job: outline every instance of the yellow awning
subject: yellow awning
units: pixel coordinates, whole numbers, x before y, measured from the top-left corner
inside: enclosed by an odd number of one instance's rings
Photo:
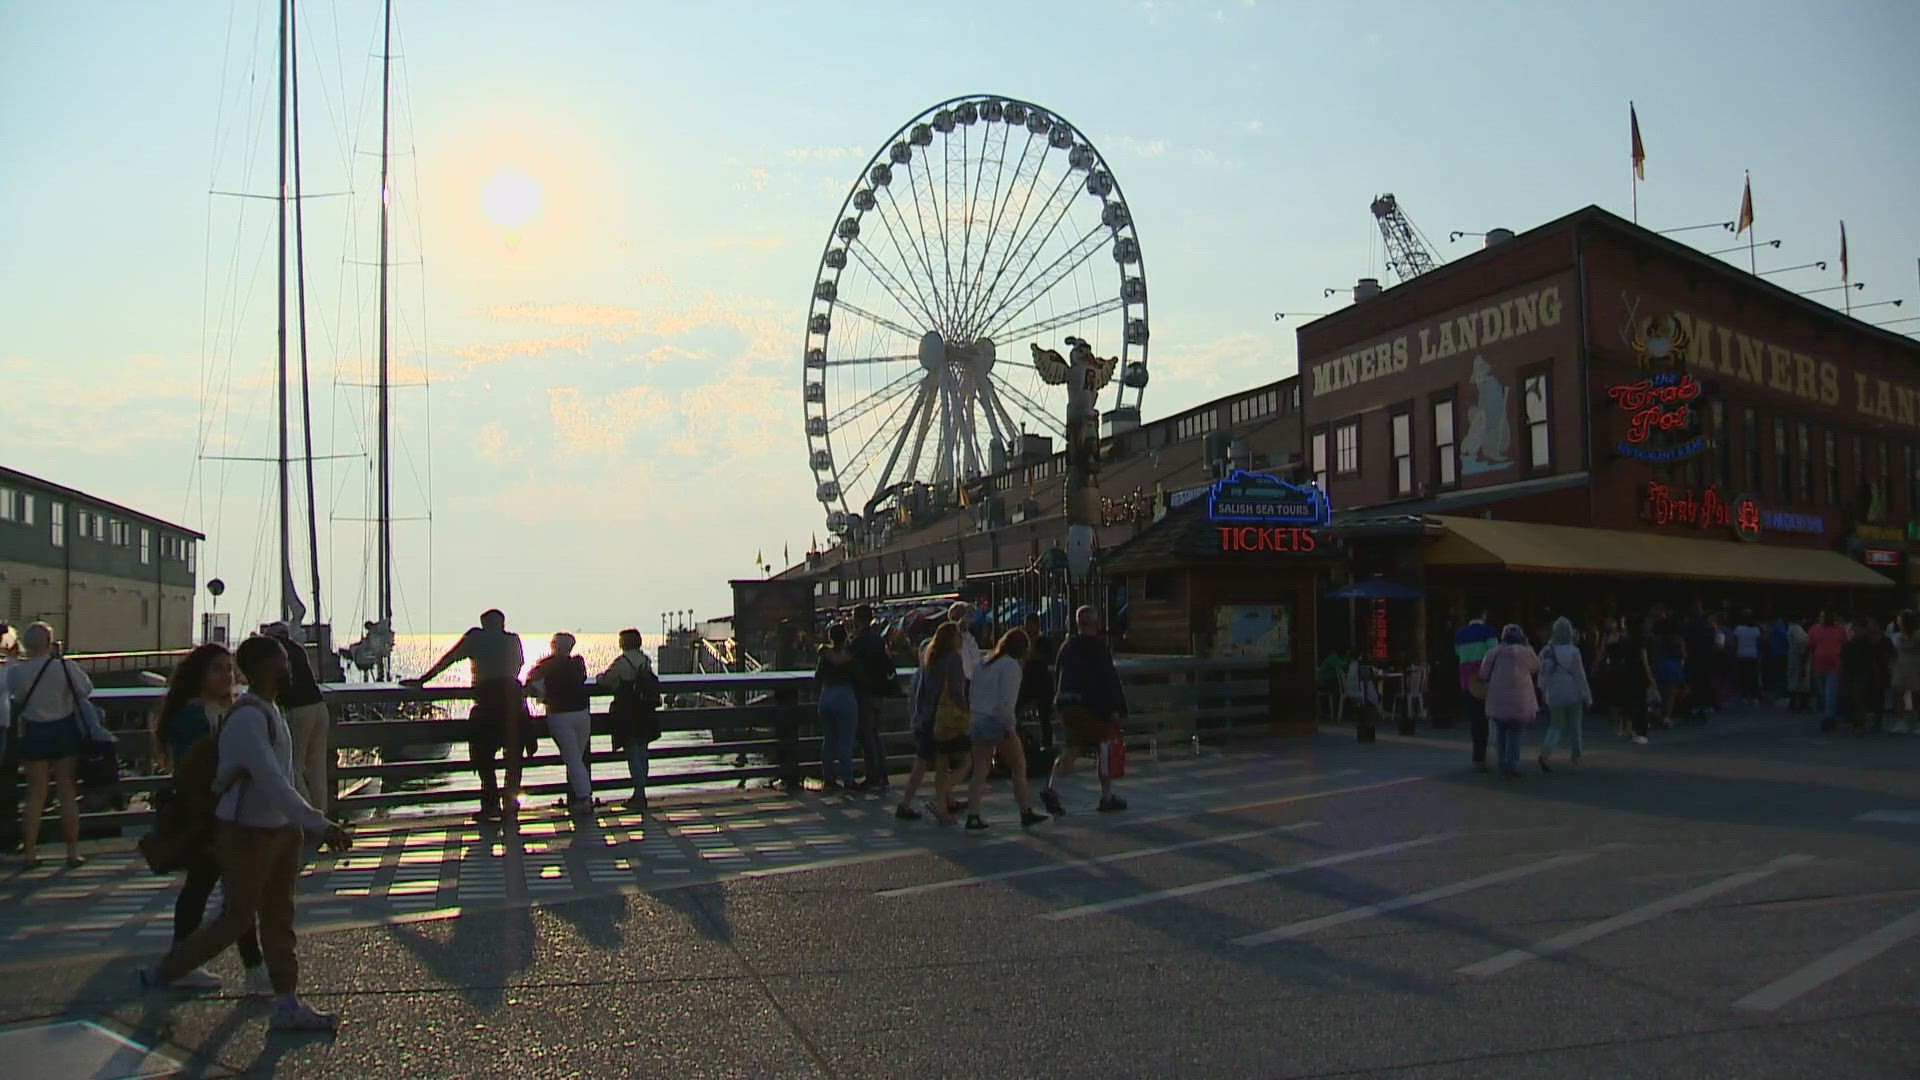
[[[1730,540],[1700,540],[1626,531],[1442,516],[1435,518],[1448,532],[1426,552],[1428,566],[1501,566],[1514,571],[1717,580],[1864,588],[1892,587],[1893,581],[1837,552]]]

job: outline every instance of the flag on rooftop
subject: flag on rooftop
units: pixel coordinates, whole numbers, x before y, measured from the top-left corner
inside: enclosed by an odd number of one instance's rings
[[[1736,236],[1752,227],[1754,220],[1754,212],[1751,191],[1750,175],[1747,175],[1736,228]]]
[[[1839,259],[1842,275],[1843,285],[1850,283],[1850,273],[1846,233],[1844,221],[1840,221],[1840,252]]]
[[[1645,177],[1644,164],[1646,157],[1641,133],[1637,119],[1637,112],[1630,102],[1631,152],[1631,159],[1636,178],[1643,181]]]

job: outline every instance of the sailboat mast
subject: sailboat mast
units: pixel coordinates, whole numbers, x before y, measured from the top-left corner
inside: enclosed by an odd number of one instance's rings
[[[289,618],[294,606],[289,491],[287,250],[288,244],[288,178],[289,30],[292,0],[280,0],[279,63],[278,186],[277,190],[278,232],[277,348],[278,484],[279,545],[281,565],[280,618]]]
[[[311,597],[312,601],[311,621],[317,627],[323,620],[322,611],[314,471],[313,432],[308,345],[304,255],[304,204],[302,192],[297,17],[289,20],[289,31],[294,232],[301,410]],[[287,0],[290,10],[297,0]]]
[[[383,3],[382,87],[378,283],[378,340],[377,419],[378,441],[377,468],[377,543],[378,553],[377,586],[378,618],[390,627],[393,614],[391,484],[390,452],[388,303],[389,299],[390,111],[392,0]]]

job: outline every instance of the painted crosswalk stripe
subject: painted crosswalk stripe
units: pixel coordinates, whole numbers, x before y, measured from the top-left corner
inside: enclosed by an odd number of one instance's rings
[[[1319,825],[1319,821],[1305,821],[1285,825],[1192,840],[1094,857],[1080,858],[1036,866],[940,881],[883,891],[876,894],[885,897],[903,896],[1024,877],[1065,870],[1099,866],[1212,845],[1229,843],[1287,832],[1297,831]]]
[[[1920,810],[1879,810],[1858,815],[1854,821],[1905,824],[1920,824]]]
[[[1784,869],[1810,862],[1811,856],[1794,854],[1781,857],[1761,866],[1737,873],[1568,932],[1545,939],[1527,948],[1512,950],[1489,959],[1457,969],[1458,975],[1489,976],[1509,970],[1531,960],[1565,951],[1607,935],[1704,902],[1714,897],[1762,880]]]
[[[1274,878],[1430,845],[1455,837],[1459,833],[1441,833],[1258,871],[1090,904],[1045,914],[1041,918],[1056,921],[1127,909]]]
[[[1626,844],[1611,844],[1589,851],[1565,854],[1374,904],[1363,905],[1328,915],[1233,939],[1232,944],[1244,947],[1254,947],[1299,937],[1321,930],[1417,906],[1512,881],[1544,871],[1585,861],[1605,851],[1625,848]]]
[[[1892,923],[1860,938],[1789,975],[1734,1002],[1736,1008],[1759,1011],[1772,1011],[1785,1005],[1804,994],[1854,969],[1920,934],[1920,910],[1916,910]]]

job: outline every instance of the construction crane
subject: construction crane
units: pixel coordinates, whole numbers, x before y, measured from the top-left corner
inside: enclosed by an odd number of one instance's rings
[[[1370,206],[1387,249],[1387,267],[1402,281],[1407,281],[1434,268],[1439,263],[1430,252],[1430,246],[1426,239],[1400,209],[1393,194],[1387,193],[1378,196]]]

